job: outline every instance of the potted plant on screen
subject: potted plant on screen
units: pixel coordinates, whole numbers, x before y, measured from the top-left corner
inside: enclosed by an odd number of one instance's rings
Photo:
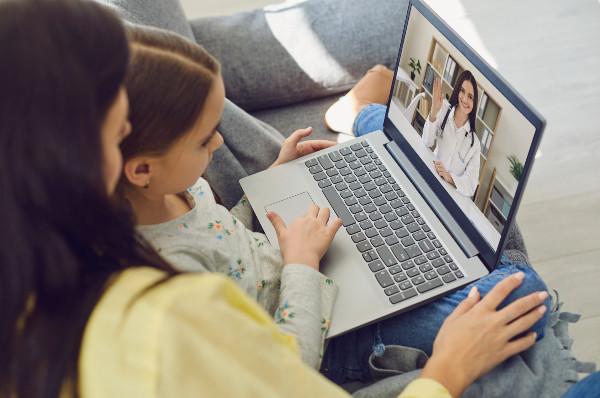
[[[520,161],[515,155],[512,155],[507,157],[508,160],[510,164],[510,172],[517,181],[520,181],[521,178],[523,173],[524,168],[522,163]]]
[[[420,74],[421,72],[421,65],[419,60],[412,57],[411,56],[409,66],[411,69],[411,73],[410,75],[412,80],[414,81],[416,74]]]

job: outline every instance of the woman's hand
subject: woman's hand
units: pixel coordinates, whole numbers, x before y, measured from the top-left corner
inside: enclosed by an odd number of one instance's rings
[[[433,348],[433,354],[423,370],[422,377],[434,379],[444,385],[453,397],[459,397],[466,388],[478,378],[508,358],[531,347],[536,342],[536,334],[532,332],[523,337],[514,338],[525,332],[541,318],[547,309],[542,303],[548,296],[547,292],[538,292],[522,298],[500,310],[495,310],[511,292],[521,284],[525,274],[520,272],[506,278],[497,285],[481,300],[475,286],[468,296],[445,321],[437,335]]]
[[[430,112],[429,117],[430,122],[435,122],[437,115],[441,108],[443,99],[442,98],[442,94],[441,81],[439,78],[435,78],[434,80],[432,100],[432,107]]]
[[[325,140],[311,140],[303,142],[299,142],[303,139],[307,137],[313,132],[312,127],[308,127],[306,128],[297,130],[288,137],[283,143],[278,157],[274,163],[269,167],[274,167],[320,150],[336,145],[336,142]]]
[[[328,222],[330,214],[330,209],[326,207],[320,208],[313,204],[304,216],[296,219],[288,227],[279,215],[274,212],[268,212],[267,217],[272,224],[275,230],[284,262],[284,264],[305,264],[318,271],[320,260],[326,252],[342,223],[341,219],[335,218]]]
[[[446,169],[441,161],[434,161],[434,165],[437,173],[447,182],[453,185],[455,185],[452,177],[448,171]]]

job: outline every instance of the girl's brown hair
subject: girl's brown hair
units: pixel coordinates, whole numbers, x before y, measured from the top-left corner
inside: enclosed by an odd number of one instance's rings
[[[169,147],[188,132],[199,118],[211,88],[220,74],[220,65],[204,48],[176,34],[156,29],[146,28],[128,28],[128,36],[130,41],[131,55],[130,70],[125,83],[130,102],[130,117],[132,132],[121,144],[124,161],[138,155],[160,155],[165,153]]]

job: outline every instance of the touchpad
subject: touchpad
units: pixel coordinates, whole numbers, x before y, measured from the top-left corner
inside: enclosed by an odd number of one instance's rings
[[[302,192],[302,193],[295,195],[274,203],[265,206],[265,211],[267,212],[272,211],[278,214],[284,221],[287,226],[296,219],[305,215],[314,202],[307,192]]]

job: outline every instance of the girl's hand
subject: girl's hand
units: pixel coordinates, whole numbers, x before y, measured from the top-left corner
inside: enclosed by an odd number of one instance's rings
[[[308,127],[306,128],[297,130],[288,137],[283,144],[277,159],[270,167],[274,167],[293,160],[305,155],[336,145],[336,142],[325,140],[311,140],[303,142],[299,142],[303,139],[307,137],[313,132],[312,127]]]
[[[448,171],[445,168],[441,161],[434,161],[435,168],[437,173],[447,182],[453,185],[454,185],[454,182],[452,177]]]
[[[531,347],[536,342],[536,334],[532,332],[523,337],[514,338],[526,331],[542,317],[547,308],[542,303],[548,296],[547,292],[538,292],[522,298],[500,310],[495,310],[511,292],[521,284],[525,274],[520,272],[506,278],[493,288],[481,301],[477,290],[474,286],[467,298],[462,302],[446,320],[439,331],[433,346],[433,354],[423,370],[422,377],[434,379],[444,385],[453,397],[460,397],[463,391],[478,378],[508,358]]]
[[[432,103],[432,107],[429,115],[429,119],[431,122],[435,122],[437,115],[441,108],[442,104],[442,94],[441,81],[439,78],[435,78],[433,88]]]
[[[275,230],[284,262],[284,264],[305,264],[318,271],[319,269],[319,262],[329,247],[335,235],[342,224],[340,219],[336,218],[327,223],[330,215],[330,209],[326,207],[320,208],[313,204],[304,216],[296,219],[288,227],[279,215],[274,212],[268,212],[267,215]]]

